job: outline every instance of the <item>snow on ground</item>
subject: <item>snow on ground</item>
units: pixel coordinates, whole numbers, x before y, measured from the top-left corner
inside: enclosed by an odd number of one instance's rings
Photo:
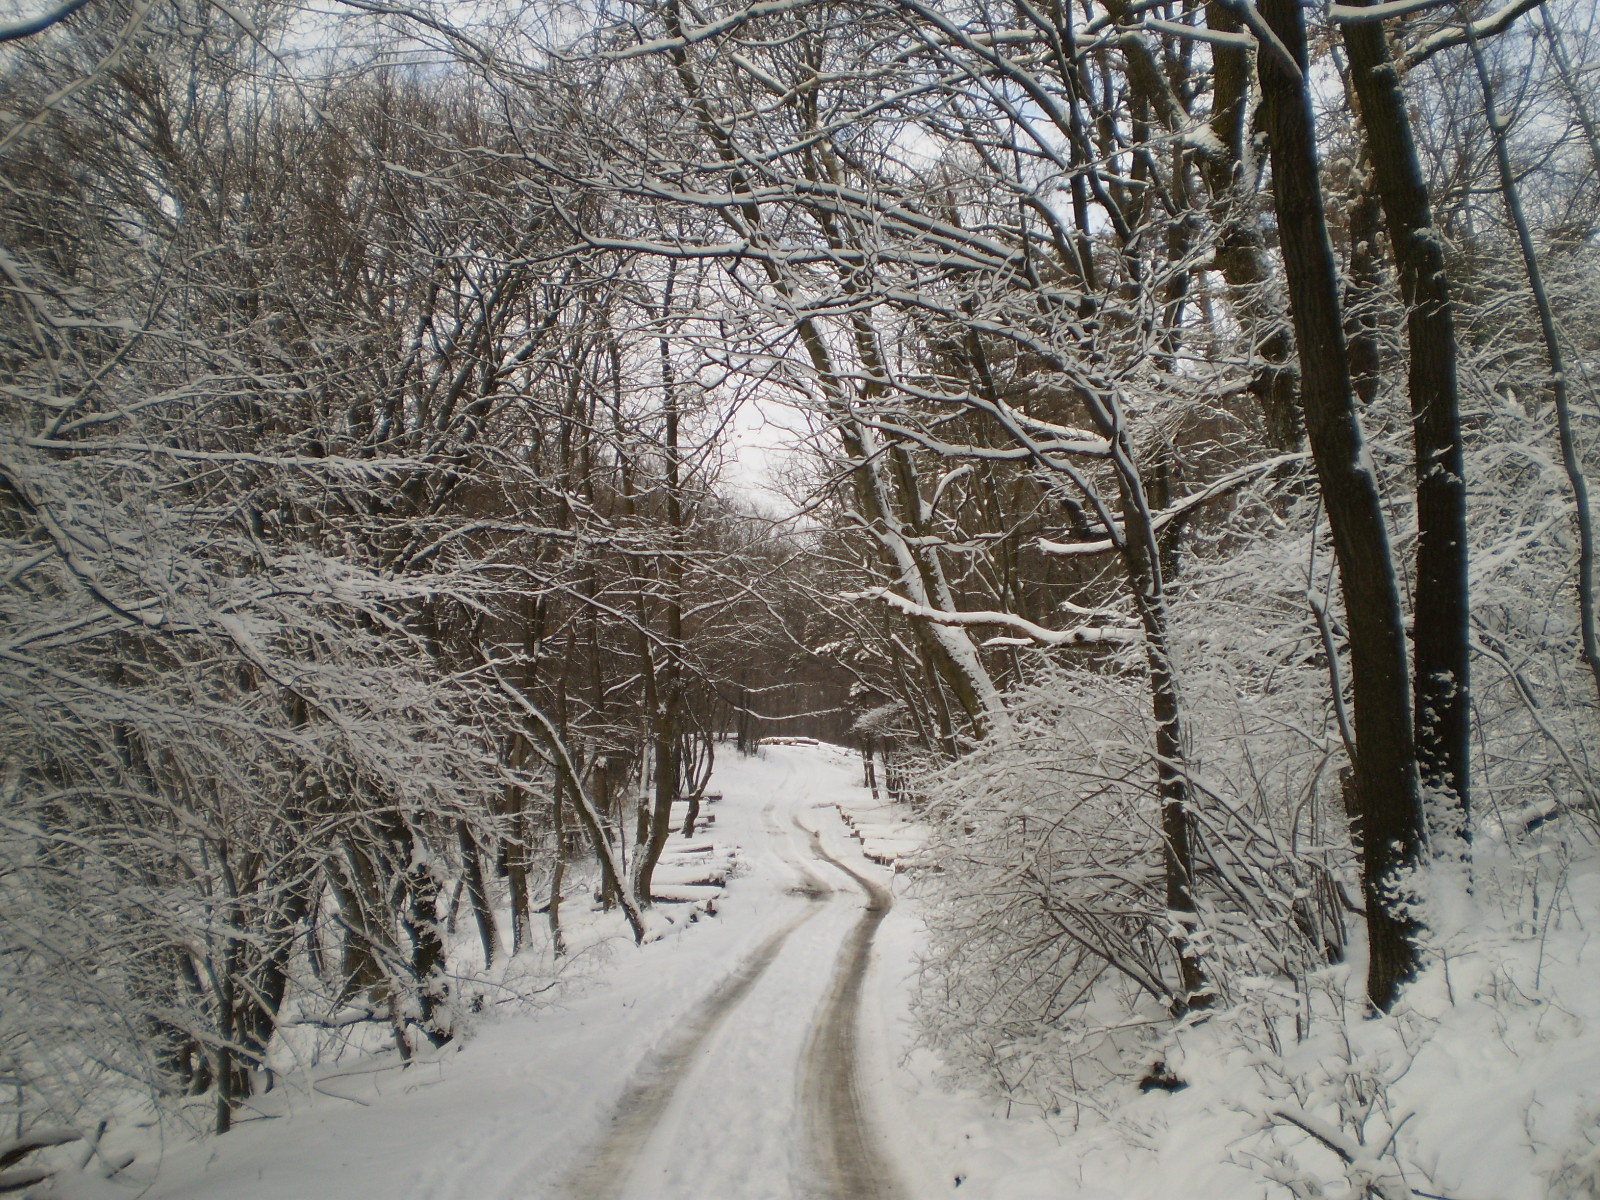
[[[832,747],[778,745],[749,758],[725,755],[711,785],[725,797],[708,810],[715,819],[689,842],[675,835],[661,874],[662,891],[701,903],[713,898],[715,916],[655,923],[662,936],[636,949],[613,916],[600,916],[605,936],[579,955],[578,981],[524,1013],[481,1017],[474,1036],[403,1069],[387,1054],[345,1063],[277,1088],[227,1136],[168,1146],[149,1200],[306,1200],[377,1197],[393,1200],[555,1200],[598,1142],[615,1106],[653,1053],[664,1048],[731,971],[765,940],[814,909],[738,1008],[746,1016],[718,1033],[681,1089],[690,1099],[663,1121],[671,1129],[645,1149],[655,1180],[634,1185],[634,1193],[654,1200],[703,1195],[790,1200],[796,1163],[796,1062],[859,902],[848,880],[827,879],[850,902],[815,906],[805,891],[826,870],[807,865],[803,828],[817,830],[827,851],[870,872],[830,804],[859,782],[859,761]],[[578,945],[598,931],[577,924],[579,898],[568,898],[569,937]],[[137,1165],[109,1195],[129,1196],[150,1177]],[[873,1060],[880,1084],[896,1068],[881,1054]],[[904,967],[885,973],[891,993],[905,984]],[[657,912],[677,915],[686,905],[662,905]]]
[[[1206,1017],[1168,1038],[1166,1064],[1186,1084],[1180,1091],[1140,1091],[1131,1079],[1120,1093],[1099,1094],[1050,1117],[951,1085],[945,1064],[917,1043],[905,1010],[920,941],[916,904],[903,898],[880,930],[877,1005],[880,1103],[893,1115],[900,1158],[918,1163],[930,1186],[922,1195],[977,1200],[1275,1200],[1292,1197],[1431,1197],[1440,1200],[1600,1200],[1600,937],[1600,854],[1578,823],[1515,844],[1492,835],[1479,839],[1472,881],[1437,868],[1423,884],[1431,949],[1424,972],[1387,1019],[1367,1019],[1361,997],[1365,965],[1358,957],[1327,970],[1299,992],[1278,980],[1254,980],[1239,1005]],[[896,867],[913,866],[925,831],[905,809],[855,791],[842,794],[846,823],[860,835],[869,856]]]
[[[720,761],[712,787],[724,796],[693,841],[675,837],[660,878],[675,900],[652,915],[655,939],[636,949],[614,915],[569,913],[576,954],[564,987],[509,1015],[481,1017],[474,1037],[403,1069],[387,1054],[353,1060],[291,1079],[226,1137],[171,1144],[152,1187],[147,1146],[134,1169],[92,1195],[157,1200],[566,1200],[608,1136],[620,1100],[650,1091],[649,1066],[685,1057],[613,1191],[632,1200],[810,1200],[800,1082],[810,1031],[863,898],[827,857],[890,888],[897,902],[878,928],[863,998],[857,1053],[861,1092],[878,1147],[900,1177],[907,1200],[1247,1200],[1252,1197],[1364,1195],[1367,1159],[1391,1194],[1466,1200],[1563,1200],[1600,1197],[1600,1000],[1590,928],[1600,897],[1592,847],[1555,846],[1571,860],[1560,889],[1523,895],[1505,881],[1530,868],[1505,846],[1482,845],[1475,891],[1440,881],[1431,918],[1438,946],[1433,966],[1388,1021],[1347,1021],[1334,1016],[1359,984],[1360,963],[1332,968],[1303,995],[1266,979],[1237,1010],[1217,1013],[1171,1039],[1167,1060],[1188,1086],[1177,1092],[1127,1090],[1048,1118],[954,1088],[937,1056],[918,1046],[907,1010],[922,936],[903,864],[926,834],[902,808],[872,798],[860,785],[860,759],[834,746],[784,745]],[[1276,1014],[1277,1048],[1265,1036],[1261,1013]],[[1293,1039],[1294,1019],[1311,1020],[1306,1040]],[[1357,1162],[1348,1168],[1325,1143],[1339,1144]],[[771,965],[747,971],[764,946]]]

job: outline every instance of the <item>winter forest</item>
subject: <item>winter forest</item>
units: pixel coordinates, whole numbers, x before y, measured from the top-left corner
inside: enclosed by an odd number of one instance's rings
[[[0,22],[0,1191],[55,1196],[876,1200],[1597,1199],[1600,1193],[1600,622],[1592,477],[1600,473],[1600,13],[1579,0],[416,0],[16,0]],[[316,1135],[352,1161],[323,1174]]]

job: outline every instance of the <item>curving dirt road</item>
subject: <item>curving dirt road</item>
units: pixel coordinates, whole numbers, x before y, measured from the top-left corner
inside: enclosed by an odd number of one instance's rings
[[[801,911],[752,950],[641,1069],[624,1093],[597,1148],[565,1185],[566,1200],[677,1200],[681,1196],[726,1195],[749,1200],[901,1200],[905,1193],[876,1143],[857,1073],[857,1027],[874,935],[893,903],[888,890],[827,852],[818,834],[792,815],[789,829],[775,819],[776,801],[763,813],[763,826],[774,850],[797,878],[789,893],[805,902]],[[792,1109],[758,1099],[773,1096],[773,1074],[789,1072]],[[813,979],[819,949],[838,946],[829,978]],[[750,1078],[752,1103],[741,1109],[736,1091],[741,1073]],[[837,872],[854,886],[835,889],[820,876]]]

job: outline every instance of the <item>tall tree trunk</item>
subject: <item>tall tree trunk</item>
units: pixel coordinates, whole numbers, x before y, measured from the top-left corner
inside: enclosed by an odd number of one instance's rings
[[[505,831],[501,843],[501,860],[507,883],[512,932],[512,955],[520,953],[529,946],[531,939],[531,916],[529,896],[530,849],[526,815],[526,799],[520,788],[508,784],[503,793]],[[513,733],[507,755],[508,765],[518,769],[525,766],[530,753],[529,743],[523,735]]]
[[[1190,798],[1178,681],[1171,655],[1167,609],[1160,553],[1144,493],[1137,486],[1137,470],[1132,487],[1125,477],[1121,481],[1124,536],[1122,556],[1144,632],[1148,676],[1154,722],[1158,796],[1160,804],[1165,902],[1179,965],[1181,989],[1177,1006],[1180,1012],[1209,1007],[1216,998],[1196,947],[1199,920],[1195,894]],[[1131,447],[1126,447],[1127,460],[1131,466]]]
[[[653,801],[646,839],[635,849],[640,862],[635,874],[635,895],[641,907],[650,906],[653,874],[670,834],[671,807],[676,795],[679,764],[678,760],[676,720],[670,706],[664,703],[658,711],[654,734],[657,745],[653,775]]]
[[[1379,1010],[1391,1008],[1401,984],[1414,975],[1418,960],[1416,923],[1395,906],[1391,892],[1397,871],[1416,860],[1422,840],[1422,813],[1416,768],[1407,649],[1397,581],[1376,474],[1364,440],[1355,403],[1339,301],[1339,280],[1319,184],[1313,111],[1306,75],[1308,59],[1303,18],[1296,0],[1262,0],[1260,9],[1280,45],[1262,45],[1257,60],[1270,147],[1274,201],[1299,357],[1304,419],[1339,566],[1349,634],[1356,745],[1354,766],[1369,948],[1368,997]]]
[[[363,991],[379,991],[387,981],[387,974],[382,961],[384,950],[376,912],[379,908],[374,873],[365,846],[353,836],[344,839],[344,853],[328,873],[329,885],[337,903],[339,923],[343,931],[339,999],[346,1001]]]
[[[1456,368],[1456,339],[1442,242],[1434,225],[1429,196],[1396,68],[1381,22],[1346,23],[1343,35],[1369,148],[1374,182],[1385,217],[1407,317],[1409,364],[1408,381],[1415,459],[1418,538],[1414,587],[1412,647],[1416,754],[1424,788],[1453,796],[1459,816],[1459,834],[1469,834],[1470,804],[1469,618],[1465,480]]]
[[[410,1021],[434,1047],[444,1045],[453,1037],[446,1007],[451,999],[446,967],[446,947],[439,919],[438,900],[443,885],[426,845],[403,820],[391,819],[386,833],[393,867],[398,870],[406,891],[399,915],[410,945],[409,968],[415,990],[416,1016]],[[396,1012],[396,1031],[405,1032]]]

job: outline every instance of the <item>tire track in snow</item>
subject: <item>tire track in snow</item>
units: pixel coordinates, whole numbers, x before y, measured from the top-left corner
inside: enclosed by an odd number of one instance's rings
[[[806,911],[763,941],[706,999],[687,1027],[666,1047],[655,1055],[624,1093],[613,1112],[608,1131],[583,1168],[569,1179],[563,1193],[571,1200],[615,1200],[623,1194],[638,1159],[698,1054],[771,966],[792,934],[820,912],[833,890],[798,862],[791,862],[801,881],[791,892],[810,901]],[[763,820],[772,836],[786,843],[788,837],[771,819],[772,805],[763,812]]]
[[[893,903],[889,890],[841,862],[823,849],[818,833],[796,823],[796,827],[809,836],[812,853],[850,877],[866,895],[867,905],[842,948],[832,984],[804,1055],[805,1073],[801,1096],[815,1178],[806,1180],[804,1194],[810,1200],[902,1200],[905,1192],[870,1135],[871,1126],[862,1099],[856,1061],[860,1004],[874,936]]]

